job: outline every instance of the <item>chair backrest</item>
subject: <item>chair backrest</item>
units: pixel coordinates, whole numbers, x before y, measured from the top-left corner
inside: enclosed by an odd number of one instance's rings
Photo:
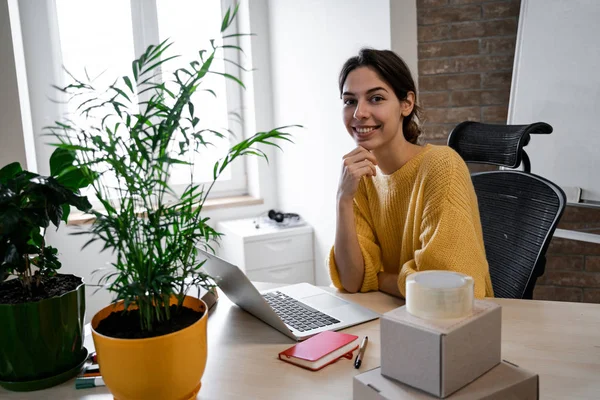
[[[545,262],[545,254],[566,204],[566,197],[563,191],[555,184],[541,177],[520,171],[493,171],[473,174],[472,179],[478,199],[485,248],[495,297],[512,298],[531,298],[537,277],[543,274]]]
[[[550,134],[553,130],[551,126],[542,122],[535,123],[528,125],[501,125],[480,123],[471,121],[466,121],[457,125],[450,134],[448,140],[448,145],[457,151],[466,162],[497,165],[516,169],[523,162],[525,171],[530,172],[529,158],[523,149],[529,142],[531,134]]]
[[[449,135],[448,145],[458,152],[467,163],[491,164],[511,168],[517,168],[523,163],[524,171],[503,170],[471,174],[478,200],[485,246],[495,297],[516,298],[532,298],[536,279],[543,274],[545,269],[545,254],[566,204],[566,197],[561,188],[546,179],[530,173],[529,159],[523,149],[529,142],[531,134],[548,134],[552,132],[552,126],[542,122],[526,125],[498,125],[466,121],[456,126]]]

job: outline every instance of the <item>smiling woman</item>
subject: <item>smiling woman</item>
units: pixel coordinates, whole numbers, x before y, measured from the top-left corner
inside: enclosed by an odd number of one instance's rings
[[[335,244],[331,250],[328,263],[332,280],[335,286],[351,292],[379,290],[401,297],[405,296],[406,277],[415,272],[426,270],[450,270],[464,273],[473,277],[475,282],[475,295],[480,298],[493,295],[488,266],[486,259],[477,201],[467,167],[458,154],[447,146],[417,145],[420,132],[418,121],[420,112],[414,81],[404,61],[393,52],[385,50],[362,49],[358,56],[350,58],[344,65],[340,74],[339,84],[343,105],[343,121],[348,132],[358,146],[343,157],[343,167],[337,195],[337,220]]]

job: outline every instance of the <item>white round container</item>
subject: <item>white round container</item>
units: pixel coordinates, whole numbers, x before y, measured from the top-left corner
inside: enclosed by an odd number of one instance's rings
[[[438,319],[459,318],[467,316],[472,313],[474,302],[474,281],[472,277],[460,273],[448,271],[424,271],[411,274],[406,281],[406,306],[409,313],[415,316],[426,319]]]

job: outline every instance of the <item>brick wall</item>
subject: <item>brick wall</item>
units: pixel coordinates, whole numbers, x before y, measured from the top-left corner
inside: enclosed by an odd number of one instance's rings
[[[445,144],[449,132],[457,123],[467,120],[495,123],[506,123],[520,4],[520,0],[417,0],[418,25],[419,87],[420,102],[425,111],[424,138],[426,142]],[[600,303],[600,244],[554,238],[547,253],[546,273],[538,281],[534,294],[535,299]],[[577,207],[567,207],[559,225],[563,229],[583,230],[592,233],[600,234],[600,209]],[[473,172],[488,168],[469,167]]]
[[[534,293],[535,299],[600,303],[600,244],[557,238],[553,238],[547,254],[546,272],[538,281]],[[568,205],[559,224],[559,228],[571,230],[584,231],[590,233],[600,234],[600,208],[572,207]]]
[[[417,0],[418,27],[419,83],[420,104],[425,108],[424,138],[429,142],[445,143],[448,133],[457,123],[468,120],[496,123],[505,123],[507,114],[517,28],[520,0],[494,1],[470,0]]]

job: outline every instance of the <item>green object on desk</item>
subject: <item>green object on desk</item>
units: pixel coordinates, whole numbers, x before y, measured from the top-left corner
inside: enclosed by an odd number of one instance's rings
[[[87,351],[83,346],[83,330],[85,314],[85,286],[82,282],[77,288],[61,296],[34,302],[18,304],[0,304],[0,385],[8,390],[25,391],[43,389],[64,382],[77,374],[87,355]]]
[[[75,388],[78,389],[84,389],[102,386],[105,386],[104,382],[101,376],[99,377],[80,377],[76,379],[75,384]]]

